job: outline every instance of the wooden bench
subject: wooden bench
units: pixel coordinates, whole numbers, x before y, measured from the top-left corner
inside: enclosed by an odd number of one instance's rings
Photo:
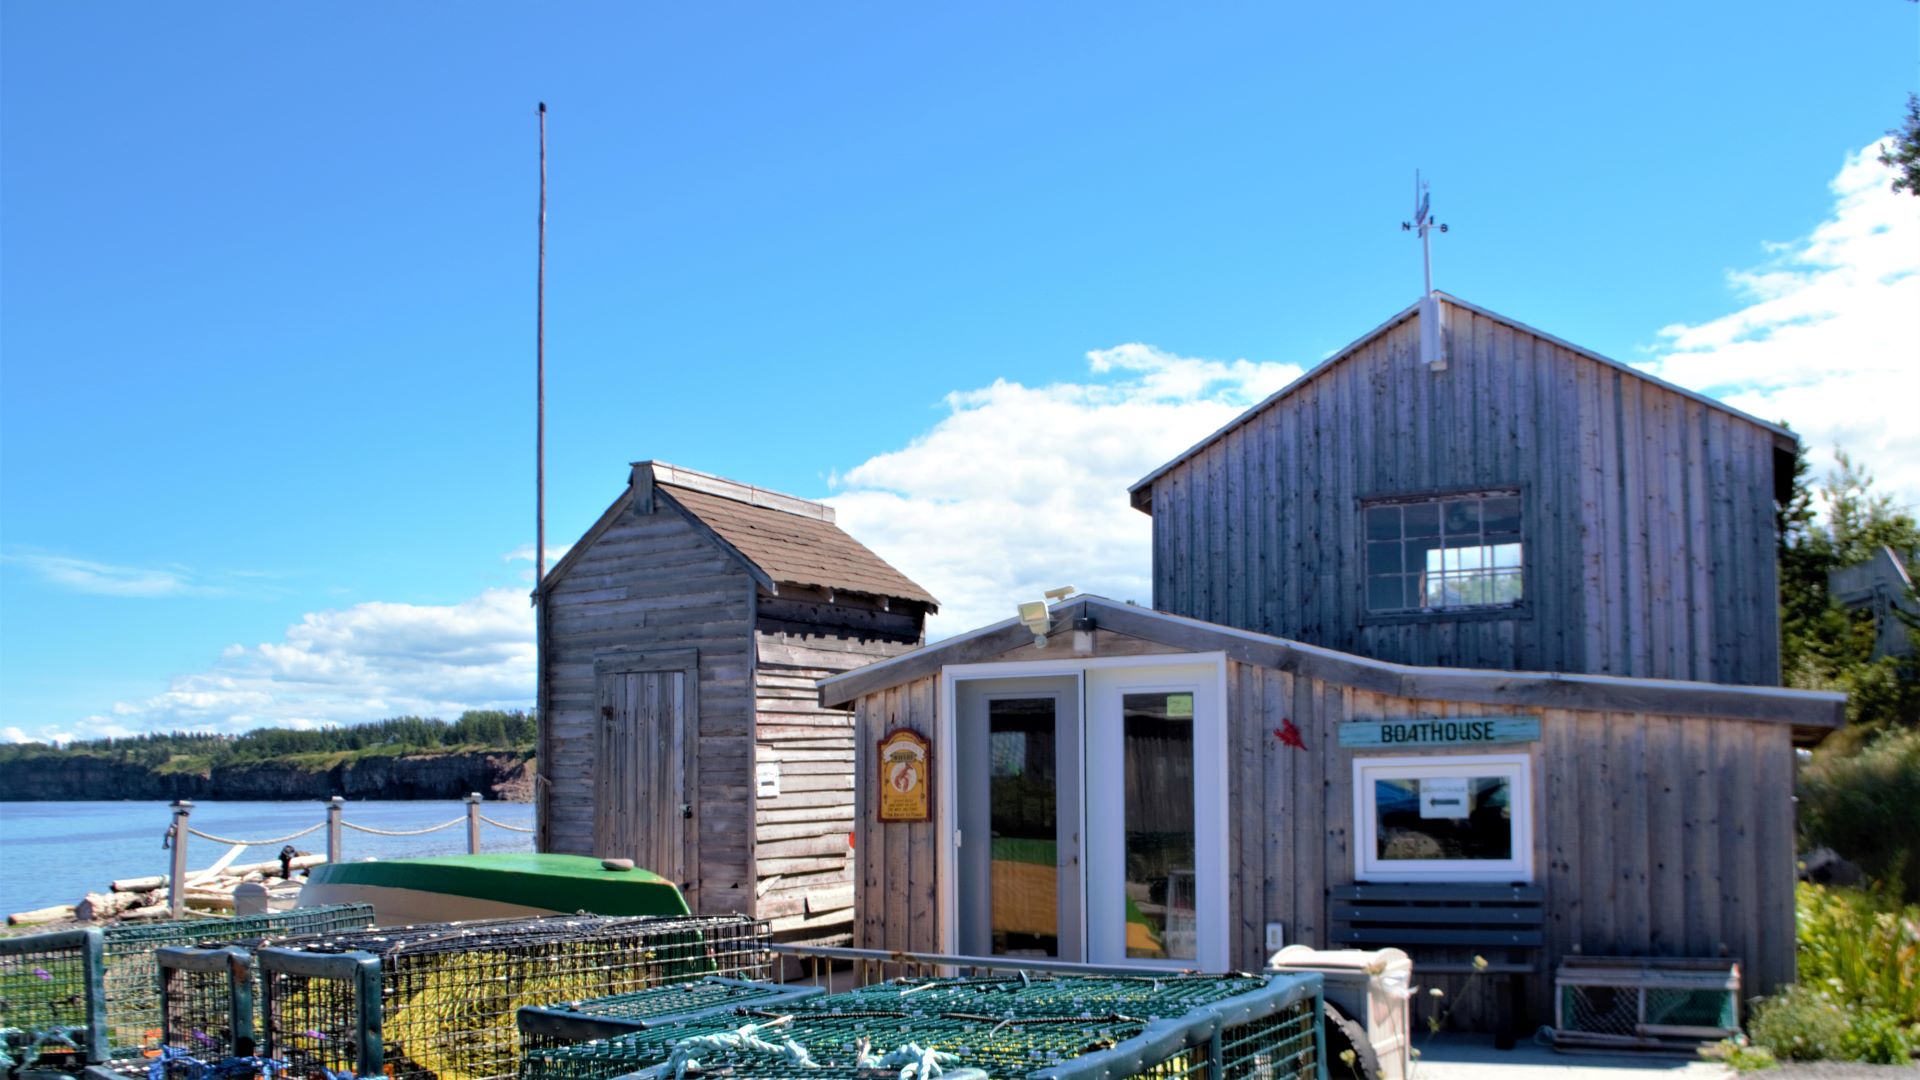
[[[1505,984],[1505,1007],[1496,1012],[1495,1045],[1502,1050],[1514,1047],[1516,1022],[1526,1014],[1524,977],[1541,974],[1544,945],[1544,888],[1533,885],[1423,884],[1360,883],[1333,887],[1330,921],[1332,945],[1363,948],[1398,947],[1414,955],[1416,979],[1422,974],[1468,974],[1477,970]],[[1430,955],[1437,949],[1471,950],[1487,962],[1478,970],[1472,961],[1420,959],[1422,951]]]

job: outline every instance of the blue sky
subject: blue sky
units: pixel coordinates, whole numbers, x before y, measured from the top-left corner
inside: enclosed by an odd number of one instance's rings
[[[1909,502],[1920,497],[1920,444],[1896,428],[1893,402],[1914,394],[1917,199],[1892,199],[1863,149],[1897,121],[1920,64],[1920,6],[1907,2],[1473,6],[1039,5],[111,5],[7,1],[0,9],[0,730],[14,737],[347,720],[531,699],[524,549],[532,542],[532,324],[536,100],[551,106],[548,543],[563,547],[616,495],[628,461],[652,456],[841,504],[843,523],[948,601],[941,632],[965,629],[1039,586],[1143,589],[1145,520],[1125,509],[1125,482],[1418,295],[1418,246],[1400,232],[1416,166],[1434,181],[1436,284],[1467,299],[1855,447]],[[956,518],[994,529],[952,544]]]

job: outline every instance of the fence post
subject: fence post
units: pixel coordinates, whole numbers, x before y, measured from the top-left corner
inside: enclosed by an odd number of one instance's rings
[[[170,917],[177,920],[184,917],[186,900],[185,888],[188,871],[187,853],[189,820],[193,803],[185,798],[172,802],[173,818],[171,836],[171,862],[169,880]]]
[[[479,854],[481,850],[480,829],[480,806],[483,796],[476,792],[466,796],[468,849],[469,854]]]
[[[326,829],[327,843],[327,859],[330,864],[336,864],[342,861],[341,841],[342,837],[341,819],[343,807],[343,797],[335,796],[330,798],[327,807]]]

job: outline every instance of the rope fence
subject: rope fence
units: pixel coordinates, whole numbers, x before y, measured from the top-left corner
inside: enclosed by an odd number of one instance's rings
[[[479,820],[489,825],[508,831],[517,833],[530,834],[534,833],[536,829],[529,827],[522,827],[499,821],[483,815],[479,815]]]
[[[483,824],[514,834],[531,834],[536,830],[493,819],[481,813],[482,797],[476,792],[465,799],[465,814],[440,823],[417,829],[385,829],[343,820],[344,800],[336,796],[328,801],[325,820],[302,830],[281,836],[253,839],[222,836],[190,827],[190,817],[194,804],[186,799],[172,803],[173,821],[163,837],[163,847],[171,850],[171,874],[162,880],[194,885],[195,875],[187,869],[187,841],[190,836],[235,848],[215,869],[223,869],[240,850],[247,847],[283,845],[326,829],[328,863],[342,861],[342,837],[345,830],[382,837],[415,837],[443,831],[463,824],[467,826],[467,852],[475,855],[481,851],[481,831]],[[171,916],[177,919],[185,916],[186,888],[169,888]],[[289,846],[281,850],[282,869],[290,871],[294,850]]]
[[[244,846],[267,846],[286,843],[313,833],[324,827],[325,822],[321,822],[301,831],[279,837],[253,840],[228,838],[207,833],[190,827],[186,830],[189,834],[215,843]]]
[[[394,837],[423,835],[443,830],[458,825],[467,820],[465,817],[458,817],[436,825],[414,830],[385,830],[344,821],[340,822],[342,827],[364,833],[375,835]]]

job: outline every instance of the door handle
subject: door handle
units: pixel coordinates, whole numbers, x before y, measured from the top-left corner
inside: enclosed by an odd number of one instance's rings
[[[693,816],[693,810],[690,803],[682,803],[680,806],[680,812],[683,819],[691,819]]]

